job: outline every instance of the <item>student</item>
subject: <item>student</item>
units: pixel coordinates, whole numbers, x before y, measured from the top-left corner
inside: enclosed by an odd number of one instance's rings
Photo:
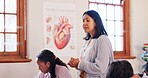
[[[142,78],[148,78],[148,61],[145,65],[145,67]]]
[[[113,56],[113,52],[111,43],[109,39],[106,31],[103,25],[100,15],[96,11],[92,10],[87,10],[89,11],[84,12],[83,17],[83,28],[86,34],[86,37],[84,38],[85,42],[84,46],[81,51],[81,57],[79,58],[75,58],[71,57],[71,58],[68,64],[69,64],[70,67],[78,69],[81,72],[80,75],[81,78],[105,78],[108,70],[108,68],[112,62],[114,57]]]
[[[59,58],[54,55],[54,53],[49,50],[46,50],[46,49],[42,51],[41,52],[37,57],[37,63],[40,71],[36,77],[34,78],[72,78],[69,70],[66,64],[59,59]]]
[[[116,61],[112,62],[112,63],[108,71],[107,76],[106,78],[140,78],[140,76],[134,74],[132,66],[127,60],[120,60]]]

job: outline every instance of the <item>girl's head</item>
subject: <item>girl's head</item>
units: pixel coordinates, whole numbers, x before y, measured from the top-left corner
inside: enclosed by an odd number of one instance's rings
[[[129,78],[133,76],[134,75],[132,65],[126,60],[118,60],[120,61],[116,61],[112,62],[112,63],[109,69],[107,76],[107,78]]]
[[[55,57],[54,53],[49,50],[45,50],[41,51],[41,52],[37,57],[37,63],[39,67],[39,71],[40,70],[44,73],[50,72],[52,74],[50,75],[55,75],[55,68],[56,62],[55,61]]]
[[[98,38],[99,36],[103,34],[107,35],[107,33],[105,29],[104,28],[101,17],[99,16],[101,15],[97,14],[99,13],[93,10],[89,10],[85,12],[84,11],[83,18],[83,27],[85,31],[87,34],[86,38],[84,39],[88,40],[90,37],[94,38]]]

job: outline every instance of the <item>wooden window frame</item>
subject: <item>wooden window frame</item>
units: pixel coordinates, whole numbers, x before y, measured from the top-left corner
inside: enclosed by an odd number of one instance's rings
[[[28,0],[17,0],[17,10],[16,8],[17,12],[16,14],[17,16],[17,30],[16,35],[17,33],[17,51],[13,52],[6,52],[4,48],[4,52],[0,52],[0,63],[19,63],[30,62],[31,60],[32,59],[28,59],[27,54],[27,32],[26,34],[27,28],[27,3],[26,5],[27,1]],[[5,13],[5,10],[3,14],[4,14],[4,15],[8,13]],[[4,31],[4,34],[6,34],[8,33]]]
[[[124,39],[123,40],[123,51],[118,52],[120,51],[116,52],[118,51],[114,51],[114,58],[117,59],[132,59],[137,58],[135,56],[131,56],[130,47],[130,0],[122,0],[120,1],[124,1],[123,8],[123,22],[124,20],[123,24],[123,28],[124,26],[123,31],[124,31],[123,34]],[[94,3],[96,2],[91,2],[88,0],[88,5],[89,7],[89,3]]]

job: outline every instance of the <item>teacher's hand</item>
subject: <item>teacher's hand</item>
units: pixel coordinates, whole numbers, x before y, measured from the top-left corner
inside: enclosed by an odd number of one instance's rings
[[[68,63],[69,66],[73,68],[77,68],[77,67],[79,63],[79,59],[77,58],[75,58],[71,57],[70,61]]]

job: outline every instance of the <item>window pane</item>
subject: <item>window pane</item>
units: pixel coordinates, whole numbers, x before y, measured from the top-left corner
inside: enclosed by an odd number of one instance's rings
[[[5,4],[6,8],[4,9],[6,9],[6,13],[16,13],[16,0],[5,0],[6,2],[5,1],[6,5]],[[11,9],[10,10],[10,8],[11,8]]]
[[[122,20],[123,19],[122,14],[122,7],[120,6],[115,6],[115,20]]]
[[[112,4],[113,2],[113,0],[105,0],[105,4],[106,3]]]
[[[103,5],[99,4],[99,13],[102,19],[106,19],[106,5]]]
[[[114,36],[108,36],[111,42],[113,49],[114,52],[115,50],[115,44],[114,46],[115,42]]]
[[[114,32],[115,30],[114,25],[114,21],[107,21],[107,29],[108,35],[114,35],[115,33]]]
[[[115,35],[123,35],[123,23],[119,21],[116,21],[115,24]]]
[[[107,19],[110,20],[114,20],[114,6],[110,5],[107,5]]]
[[[0,32],[4,32],[4,15],[2,14],[0,14]]]
[[[88,0],[91,2],[95,2],[97,0]]]
[[[95,2],[93,4],[99,5],[97,6],[93,6],[95,7],[91,6],[91,7],[95,8],[95,11],[97,8],[97,13],[98,11],[101,17],[105,28],[108,34],[108,36],[111,41],[113,47],[113,51],[118,52],[120,57],[120,53],[125,55],[125,56],[129,54],[130,52],[130,48],[124,49],[129,46],[130,46],[130,44],[126,42],[130,40],[129,34],[130,36],[129,29],[129,24],[130,26],[129,17],[129,7],[130,3],[129,5],[130,0],[96,0],[96,3],[95,0],[89,0],[90,2],[93,1]],[[125,28],[126,28],[126,30],[122,29]],[[88,6],[90,4],[89,2]],[[122,16],[124,15],[125,17]],[[123,32],[126,31],[128,32]],[[127,14],[124,14],[125,13]],[[127,24],[124,24],[125,23]],[[118,54],[117,55],[118,57]]]
[[[105,29],[107,29],[107,27],[106,22],[107,24],[106,20],[102,20],[103,24]]]
[[[17,26],[17,25],[16,22],[17,24],[16,19],[16,15],[6,15],[6,32],[16,32]]]
[[[94,10],[98,11],[97,10],[97,4],[91,3],[90,3],[89,7],[90,5],[89,9]]]
[[[113,4],[120,4],[120,1],[122,0],[113,0]]]
[[[4,51],[4,34],[0,34],[0,52]]]
[[[17,49],[17,39],[16,34],[6,34],[6,51],[16,51]]]
[[[4,0],[0,0],[0,12],[4,12]]]
[[[121,37],[117,36],[116,39],[116,51],[123,51],[123,37]]]
[[[96,0],[96,2],[104,3],[104,0]]]

